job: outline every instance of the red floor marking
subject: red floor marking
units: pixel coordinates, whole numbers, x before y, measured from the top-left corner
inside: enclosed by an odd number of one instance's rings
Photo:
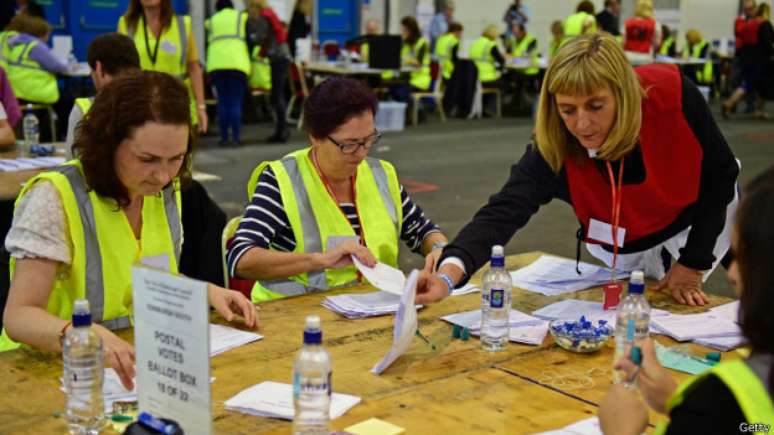
[[[440,186],[435,184],[427,183],[422,182],[410,179],[400,179],[401,184],[404,186],[409,193],[428,192],[432,192],[440,190]]]
[[[774,131],[764,131],[762,132],[748,133],[744,135],[746,139],[753,141],[762,142],[774,140]]]

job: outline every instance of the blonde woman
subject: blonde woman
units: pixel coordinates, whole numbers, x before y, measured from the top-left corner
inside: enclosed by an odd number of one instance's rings
[[[478,78],[482,85],[488,87],[497,87],[501,76],[501,68],[505,61],[505,57],[500,53],[497,42],[497,39],[500,33],[498,27],[492,24],[487,26],[483,31],[480,37],[472,43],[469,49],[470,58],[475,62],[478,72]]]
[[[296,40],[308,37],[311,32],[312,14],[313,5],[311,0],[297,0],[295,5],[290,23],[288,29],[288,45],[292,56],[295,57],[296,44]]]
[[[487,261],[492,245],[506,245],[516,231],[523,227],[542,205],[559,198],[572,206],[580,225],[579,235],[590,253],[610,266],[615,258],[619,270],[643,269],[648,276],[660,280],[656,289],[670,292],[680,304],[703,305],[708,301],[701,284],[728,251],[730,227],[737,201],[735,188],[738,166],[698,89],[673,65],[655,64],[632,69],[615,38],[604,32],[575,38],[560,49],[547,70],[542,87],[536,125],[536,142],[529,145],[518,163],[512,167],[510,178],[500,192],[495,193],[449,246],[445,247],[437,274],[422,274],[418,283],[418,304],[439,300],[449,294],[449,285],[460,286]]]
[[[653,5],[651,0],[638,0],[635,9],[635,15],[625,21],[624,43],[623,46],[625,51],[647,54],[652,54],[655,48],[659,46],[661,41],[661,27],[653,17]]]

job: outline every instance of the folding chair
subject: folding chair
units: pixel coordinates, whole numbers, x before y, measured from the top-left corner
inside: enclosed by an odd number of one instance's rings
[[[430,63],[430,70],[432,82],[431,89],[427,91],[411,92],[411,96],[413,104],[412,125],[416,126],[418,122],[419,104],[423,98],[428,98],[433,100],[442,122],[446,122],[446,119],[443,107],[443,77],[439,63],[436,60]]]

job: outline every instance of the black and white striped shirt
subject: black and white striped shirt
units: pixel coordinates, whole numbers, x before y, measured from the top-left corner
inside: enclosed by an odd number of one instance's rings
[[[292,253],[296,245],[295,237],[283,205],[277,181],[271,168],[267,167],[261,174],[253,196],[250,203],[246,208],[227,254],[228,269],[231,276],[235,276],[236,265],[243,254],[252,248],[257,247]],[[412,251],[420,252],[423,240],[431,233],[441,230],[423,214],[422,208],[413,203],[401,184],[400,189],[403,217],[401,238]],[[340,203],[339,206],[357,234],[359,232],[360,224],[355,206],[351,203]]]

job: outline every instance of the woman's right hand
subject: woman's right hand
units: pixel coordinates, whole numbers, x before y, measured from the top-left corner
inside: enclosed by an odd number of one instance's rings
[[[650,407],[656,411],[662,413],[666,413],[666,405],[668,400],[677,388],[677,384],[668,371],[662,367],[657,358],[654,345],[652,339],[646,339],[640,343],[642,354],[642,361],[639,369],[628,357],[624,357],[616,363],[614,368],[623,371],[627,379],[636,378],[637,384],[644,398]]]
[[[128,390],[134,389],[135,367],[135,354],[134,347],[130,344],[117,336],[113,332],[99,324],[93,324],[94,329],[100,336],[103,342],[104,364],[113,368],[119,377],[123,386]]]
[[[363,246],[352,240],[348,240],[335,247],[335,248],[326,252],[317,254],[317,263],[320,269],[337,269],[345,267],[353,263],[350,255],[354,255],[362,263],[369,267],[375,266],[377,262],[373,254],[369,251],[367,247]]]

